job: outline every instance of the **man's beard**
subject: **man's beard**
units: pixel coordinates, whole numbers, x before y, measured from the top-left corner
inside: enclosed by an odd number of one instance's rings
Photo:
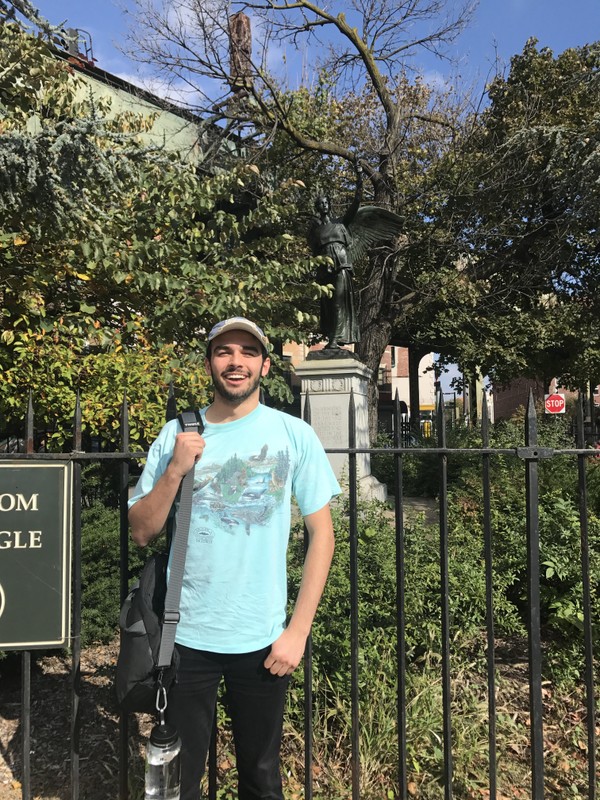
[[[260,374],[249,384],[245,390],[240,392],[233,390],[233,391],[226,386],[220,376],[213,374],[212,379],[213,385],[216,393],[223,399],[233,403],[241,403],[253,394],[259,386],[261,377]]]

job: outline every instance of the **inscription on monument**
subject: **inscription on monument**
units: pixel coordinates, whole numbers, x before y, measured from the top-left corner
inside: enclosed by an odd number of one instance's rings
[[[322,408],[317,418],[311,423],[320,440],[325,447],[343,447],[347,439],[347,418],[339,408]]]

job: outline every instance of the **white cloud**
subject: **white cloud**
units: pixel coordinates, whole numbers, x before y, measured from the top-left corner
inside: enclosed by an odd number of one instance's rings
[[[435,70],[430,70],[423,73],[422,78],[425,84],[438,91],[442,91],[448,89],[450,84],[449,85],[448,77],[439,71]]]
[[[201,100],[201,92],[190,87],[185,83],[152,76],[144,75],[137,73],[117,72],[116,76],[125,81],[141,88],[163,99],[184,107],[188,107],[197,106]]]

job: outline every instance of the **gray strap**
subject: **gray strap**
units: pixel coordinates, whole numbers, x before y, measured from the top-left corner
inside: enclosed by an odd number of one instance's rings
[[[179,619],[179,609],[192,506],[192,497],[194,481],[194,467],[192,467],[182,480],[180,497],[171,550],[171,556],[168,585],[165,600],[165,607],[157,667],[161,669],[170,666],[174,647],[176,630]],[[184,412],[178,416],[183,431],[197,431],[202,434],[204,426],[199,412]]]

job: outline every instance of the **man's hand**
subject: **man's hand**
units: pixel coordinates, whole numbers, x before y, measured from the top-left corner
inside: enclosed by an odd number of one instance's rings
[[[203,437],[196,432],[184,432],[177,434],[172,457],[168,467],[182,479],[201,457],[205,446],[205,441]]]
[[[297,634],[289,626],[272,645],[270,653],[264,663],[265,668],[275,675],[282,677],[286,675],[291,675],[302,659],[304,653],[306,642],[306,636]]]
[[[172,457],[167,467],[150,492],[134,504],[129,511],[129,518],[133,541],[140,546],[145,546],[157,536],[164,527],[169,512],[184,477],[201,457],[205,446],[205,439],[196,432],[186,432],[177,434]]]

